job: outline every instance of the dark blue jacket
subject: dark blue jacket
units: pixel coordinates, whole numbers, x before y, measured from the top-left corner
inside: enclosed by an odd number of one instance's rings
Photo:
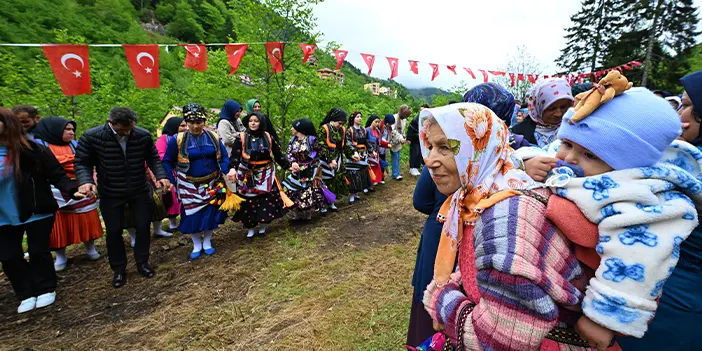
[[[426,221],[422,232],[418,248],[412,284],[414,288],[414,293],[413,298],[421,303],[423,293],[427,286],[431,281],[433,277],[435,260],[441,235],[442,223],[439,223],[436,219],[439,210],[448,197],[439,192],[429,173],[428,168],[425,167],[420,176],[416,185],[413,196],[413,205],[416,210],[429,216]]]

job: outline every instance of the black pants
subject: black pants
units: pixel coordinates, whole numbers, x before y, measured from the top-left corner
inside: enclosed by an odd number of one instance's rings
[[[124,207],[129,206],[132,211],[134,226],[136,230],[136,239],[133,251],[136,264],[147,263],[149,258],[150,240],[150,225],[153,208],[153,199],[147,191],[143,194],[138,194],[131,197],[119,198],[102,197],[100,200],[100,208],[106,229],[106,241],[110,266],[113,271],[125,271],[127,260],[125,247],[122,235],[124,227],[123,225],[124,217]]]
[[[431,317],[425,309],[422,303],[413,298],[411,307],[409,325],[407,335],[407,345],[414,347],[418,346],[436,333],[433,327],[433,322]]]
[[[424,164],[423,158],[421,152],[421,148],[419,144],[413,142],[410,146],[410,168],[412,168],[421,169],[421,168]]]
[[[18,299],[22,300],[55,291],[57,285],[57,281],[49,246],[51,234],[55,217],[51,217],[17,226],[0,226],[0,260],[3,269],[11,284]],[[22,240],[26,231],[29,257],[29,262],[25,261],[22,246]]]

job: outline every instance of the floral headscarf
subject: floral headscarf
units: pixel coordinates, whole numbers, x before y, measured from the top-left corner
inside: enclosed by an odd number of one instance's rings
[[[504,122],[487,107],[474,103],[458,103],[442,107],[422,110],[419,118],[422,125],[420,133],[422,155],[426,159],[429,155],[427,139],[432,122],[436,121],[446,135],[454,154],[462,186],[447,199],[439,212],[438,220],[444,223],[435,266],[435,280],[440,283],[446,282],[454,266],[456,251],[462,238],[464,224],[473,226],[483,210],[492,205],[485,201],[489,196],[502,192],[502,196],[496,196],[492,198],[504,198],[517,194],[516,190],[527,189],[535,183],[525,172],[518,169],[519,160],[515,158],[509,144],[509,132]]]
[[[560,123],[553,125],[546,124],[542,118],[544,111],[555,102],[562,99],[574,100],[570,86],[566,80],[561,78],[554,78],[540,81],[532,87],[527,97],[529,116],[537,125],[535,132],[535,139],[537,140],[538,146],[542,147],[549,144],[556,139],[557,134]]]

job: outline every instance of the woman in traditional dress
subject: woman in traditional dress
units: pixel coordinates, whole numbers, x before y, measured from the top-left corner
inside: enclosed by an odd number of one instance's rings
[[[162,134],[155,143],[155,146],[162,160],[165,155],[169,141],[175,137],[179,133],[188,130],[187,125],[183,118],[179,117],[173,117],[167,120],[162,130]],[[181,204],[178,197],[175,187],[173,187],[170,192],[170,196],[167,193],[163,198],[170,197],[170,199],[164,202],[170,202],[166,209],[169,220],[169,229],[172,231],[177,229],[177,218],[180,213]]]
[[[325,187],[321,178],[321,172],[318,168],[319,164],[319,145],[316,141],[316,133],[312,120],[303,117],[293,122],[291,130],[293,135],[289,142],[286,154],[286,158],[291,167],[291,174],[282,182],[289,197],[296,204],[292,220],[311,220],[312,212],[318,210],[323,214],[327,212],[327,208],[330,202],[325,196]]]
[[[60,207],[56,214],[50,240],[50,248],[55,251],[56,259],[53,266],[57,272],[66,269],[67,259],[65,248],[71,244],[83,243],[86,249],[86,254],[90,260],[98,260],[101,256],[95,248],[94,240],[104,235],[97,208],[98,204],[97,199],[86,198],[79,200],[66,202],[58,189],[52,187],[53,195]],[[47,147],[54,155],[72,181],[76,179],[74,168],[75,150],[77,143],[74,139],[76,130],[76,122],[57,116],[50,116],[41,119],[34,130],[34,137],[37,142]]]
[[[366,122],[366,130],[368,137],[368,162],[370,166],[370,171],[373,172],[374,178],[372,185],[374,186],[378,184],[384,183],[384,175],[381,167],[380,148],[389,148],[391,145],[382,137],[382,133],[379,127],[380,120],[378,115],[371,115]]]
[[[287,208],[293,205],[292,201],[285,195],[276,176],[276,162],[284,169],[289,168],[288,163],[281,153],[280,147],[266,130],[267,118],[261,113],[255,112],[244,119],[247,129],[233,145],[228,174],[229,180],[236,183],[237,191],[245,200],[232,219],[236,222],[241,222],[248,230],[247,237],[251,241],[256,233],[255,227],[259,226],[258,234],[265,235],[266,229],[265,225],[287,214]]]
[[[349,120],[349,126],[346,132],[346,141],[353,153],[351,157],[346,159],[346,167],[347,173],[346,178],[350,194],[349,203],[352,204],[357,200],[362,200],[358,193],[368,193],[372,186],[372,179],[368,165],[368,142],[367,133],[362,124],[362,114],[358,111],[354,111]]]
[[[194,103],[183,106],[183,114],[188,130],[178,133],[176,137],[170,139],[166,153],[163,160],[163,166],[171,180],[176,186],[179,197],[182,202],[181,209],[180,233],[189,234],[193,242],[193,249],[190,255],[190,259],[196,259],[200,257],[202,252],[209,256],[214,254],[215,250],[211,242],[213,231],[226,220],[226,212],[220,211],[217,202],[225,186],[223,182],[223,170],[226,170],[229,160],[224,144],[215,133],[204,129],[206,121],[206,112],[204,106]]]
[[[346,191],[347,187],[345,183],[344,170],[344,157],[351,158],[353,154],[346,143],[346,129],[344,128],[347,118],[347,114],[343,109],[337,108],[332,108],[327,114],[321,123],[318,133],[319,137],[316,141],[319,152],[320,160],[320,168],[322,172],[322,179],[329,188],[334,190],[338,195],[340,190]],[[328,209],[332,211],[338,211],[337,207],[332,203]]]

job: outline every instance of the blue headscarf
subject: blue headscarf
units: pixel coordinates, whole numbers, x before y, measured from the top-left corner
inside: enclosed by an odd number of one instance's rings
[[[506,123],[510,122],[513,113],[516,105],[515,98],[511,93],[501,86],[494,83],[490,82],[480,84],[467,91],[462,98],[462,102],[468,102],[477,103],[489,108],[491,110],[502,120]]]
[[[224,104],[221,110],[220,115],[220,120],[225,119],[231,122],[237,119],[234,117],[235,113],[241,110],[242,106],[237,101],[231,100],[227,100]]]
[[[689,97],[692,103],[694,110],[698,116],[702,116],[702,70],[695,72],[690,74],[680,79],[680,81]]]
[[[384,118],[384,124],[389,125],[389,124],[393,124],[396,122],[395,118],[393,114],[386,114]]]

